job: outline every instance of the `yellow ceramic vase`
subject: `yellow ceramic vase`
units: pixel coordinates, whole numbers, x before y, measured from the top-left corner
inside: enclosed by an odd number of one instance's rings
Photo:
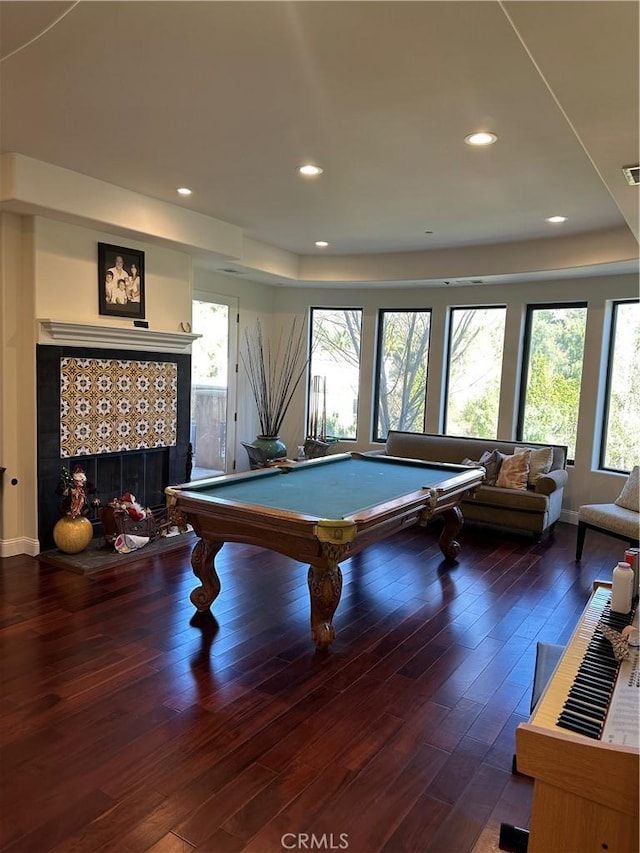
[[[54,541],[58,549],[68,554],[75,554],[81,552],[87,547],[93,536],[93,528],[91,523],[88,518],[81,516],[73,518],[65,515],[58,520],[55,525],[53,531],[53,535]]]

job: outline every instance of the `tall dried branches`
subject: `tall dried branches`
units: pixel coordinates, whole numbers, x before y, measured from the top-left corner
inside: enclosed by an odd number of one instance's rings
[[[306,352],[306,342],[304,332],[304,323],[299,325],[296,317],[285,340],[281,331],[274,353],[269,340],[265,342],[259,319],[253,328],[245,330],[244,345],[241,352],[241,359],[249,380],[250,386],[255,400],[261,429],[264,436],[278,436],[285,416],[297,387],[305,373],[309,358]]]

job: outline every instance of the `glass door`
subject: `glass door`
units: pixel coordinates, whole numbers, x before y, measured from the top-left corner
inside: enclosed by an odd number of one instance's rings
[[[232,470],[235,457],[235,417],[237,333],[238,300],[207,294],[196,293],[192,305],[192,332],[201,336],[192,344],[192,375],[190,440],[194,450],[192,476],[193,480],[224,474]]]

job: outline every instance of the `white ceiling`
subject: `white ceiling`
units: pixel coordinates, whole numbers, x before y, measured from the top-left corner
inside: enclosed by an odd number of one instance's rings
[[[638,188],[627,185],[621,167],[638,162],[638,3],[623,1],[495,2],[488,0],[432,2],[154,2],[2,2],[0,6],[0,139],[2,152],[16,152],[203,213],[240,227],[246,237],[301,256],[383,256],[387,254],[508,245],[514,242],[627,228],[638,236]],[[475,150],[464,144],[464,135],[479,129],[493,130],[500,137],[493,147]],[[323,165],[324,175],[311,181],[297,177],[296,167],[307,160]],[[186,185],[194,190],[189,200],[179,199],[175,188]],[[551,227],[544,219],[562,213],[568,222]],[[317,239],[329,240],[329,249],[316,249]]]

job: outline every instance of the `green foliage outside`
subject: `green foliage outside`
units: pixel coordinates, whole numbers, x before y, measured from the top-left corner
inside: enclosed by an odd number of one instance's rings
[[[640,462],[640,302],[622,303],[617,306],[616,329],[610,385],[610,399],[606,429],[603,462],[605,467],[623,471],[629,471]]]
[[[453,309],[451,313],[451,339],[447,404],[446,430],[447,434],[496,439],[497,435],[506,308],[485,308]]]
[[[192,323],[193,333],[203,335],[192,344],[192,380],[194,384],[227,386],[227,381],[228,306],[222,304],[198,301],[193,301],[192,306]]]
[[[522,440],[526,441],[567,445],[569,459],[575,458],[577,426],[582,374],[586,317],[586,307],[534,309],[531,327],[530,350],[525,401],[525,411]]]
[[[533,309],[525,392],[523,441],[567,445],[570,459],[575,458],[577,427],[581,390],[587,307],[561,307]],[[506,308],[453,309],[452,314],[446,433],[486,438],[497,437]],[[384,438],[389,429],[424,430],[431,311],[383,311],[382,350],[380,356],[377,437]],[[619,303],[615,347],[611,372],[609,413],[605,430],[604,467],[627,471],[640,461],[640,303]],[[314,342],[323,358],[336,365],[343,380],[342,392],[357,402],[360,361],[360,310],[314,311]],[[331,405],[327,415],[327,434],[344,437],[356,437],[356,413]]]

